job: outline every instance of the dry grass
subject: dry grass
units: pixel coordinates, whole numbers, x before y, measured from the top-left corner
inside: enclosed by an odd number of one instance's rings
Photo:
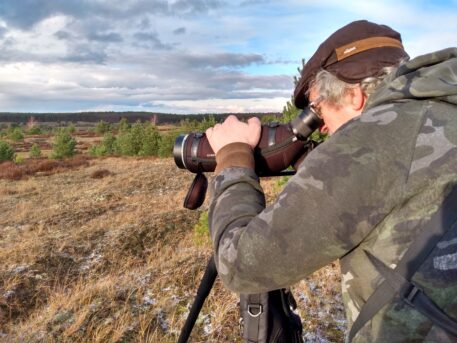
[[[182,209],[182,201],[194,175],[177,169],[171,159],[147,159],[107,158],[94,160],[75,169],[64,169],[46,176],[32,176],[18,180],[0,179],[0,324],[0,341],[19,342],[176,342],[211,252],[209,244],[203,245],[194,239],[193,229],[201,212]],[[339,297],[339,274],[335,265],[321,271],[298,284],[294,289],[309,342],[318,342],[323,336],[330,342],[343,342],[343,329],[341,301]],[[191,338],[191,342],[239,342],[237,296],[229,292],[217,281],[204,307]],[[265,188],[269,194],[273,191],[272,180],[265,180]],[[93,178],[97,174],[104,174],[103,178]]]

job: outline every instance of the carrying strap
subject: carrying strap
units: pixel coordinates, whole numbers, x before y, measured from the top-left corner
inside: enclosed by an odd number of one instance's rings
[[[383,262],[367,251],[365,252],[372,263],[381,274],[394,292],[395,293],[402,295],[402,300],[417,310],[430,319],[433,323],[454,334],[457,335],[457,321],[450,317],[429,298],[420,287],[416,286],[414,283],[407,280],[401,275],[384,264]]]
[[[243,334],[245,341],[251,343],[266,342],[266,336],[268,305],[268,293],[261,293],[257,294],[253,294],[245,295],[247,300],[246,307],[246,316],[244,319],[243,329],[245,330]]]
[[[373,255],[366,251],[365,252],[370,260],[376,268],[385,279],[373,293],[362,307],[360,312],[350,331],[348,338],[350,343],[359,330],[385,305],[393,299],[396,295],[400,295],[404,301],[427,317],[436,325],[457,336],[457,322],[442,310],[418,287],[413,283],[409,281],[448,230],[454,225],[457,220],[457,187],[454,187],[443,203],[441,207],[430,219],[424,226],[417,239],[413,242],[397,265],[394,271],[391,269]]]
[[[260,301],[260,294],[252,294],[248,296],[247,311],[248,316],[249,314],[249,321],[250,325],[248,325],[246,335],[247,333],[247,342],[256,342],[259,333],[260,327],[260,317],[263,312],[263,307]]]

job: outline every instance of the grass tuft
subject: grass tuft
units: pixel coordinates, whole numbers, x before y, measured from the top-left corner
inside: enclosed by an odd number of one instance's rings
[[[105,169],[97,169],[99,170],[95,170],[91,175],[91,178],[96,179],[101,179],[108,176],[112,175],[112,174],[109,170]]]

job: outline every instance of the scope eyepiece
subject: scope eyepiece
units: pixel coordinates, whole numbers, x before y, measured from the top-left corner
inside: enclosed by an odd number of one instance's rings
[[[317,129],[323,125],[323,120],[317,116],[317,115],[310,107],[306,107],[296,118],[291,121],[291,126],[293,131],[297,138],[301,140],[305,140]]]

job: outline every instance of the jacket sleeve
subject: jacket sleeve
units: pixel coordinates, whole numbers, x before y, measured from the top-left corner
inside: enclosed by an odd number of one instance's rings
[[[390,189],[395,181],[379,176],[379,157],[363,145],[339,144],[339,138],[332,136],[333,144],[325,142],[309,154],[297,172],[289,181],[274,203],[265,208],[265,198],[257,176],[252,168],[234,167],[225,168],[210,183],[211,200],[209,211],[209,225],[215,253],[215,259],[221,279],[232,291],[243,293],[256,293],[288,286],[347,253],[357,245],[389,211],[389,196],[377,193],[376,189]]]

